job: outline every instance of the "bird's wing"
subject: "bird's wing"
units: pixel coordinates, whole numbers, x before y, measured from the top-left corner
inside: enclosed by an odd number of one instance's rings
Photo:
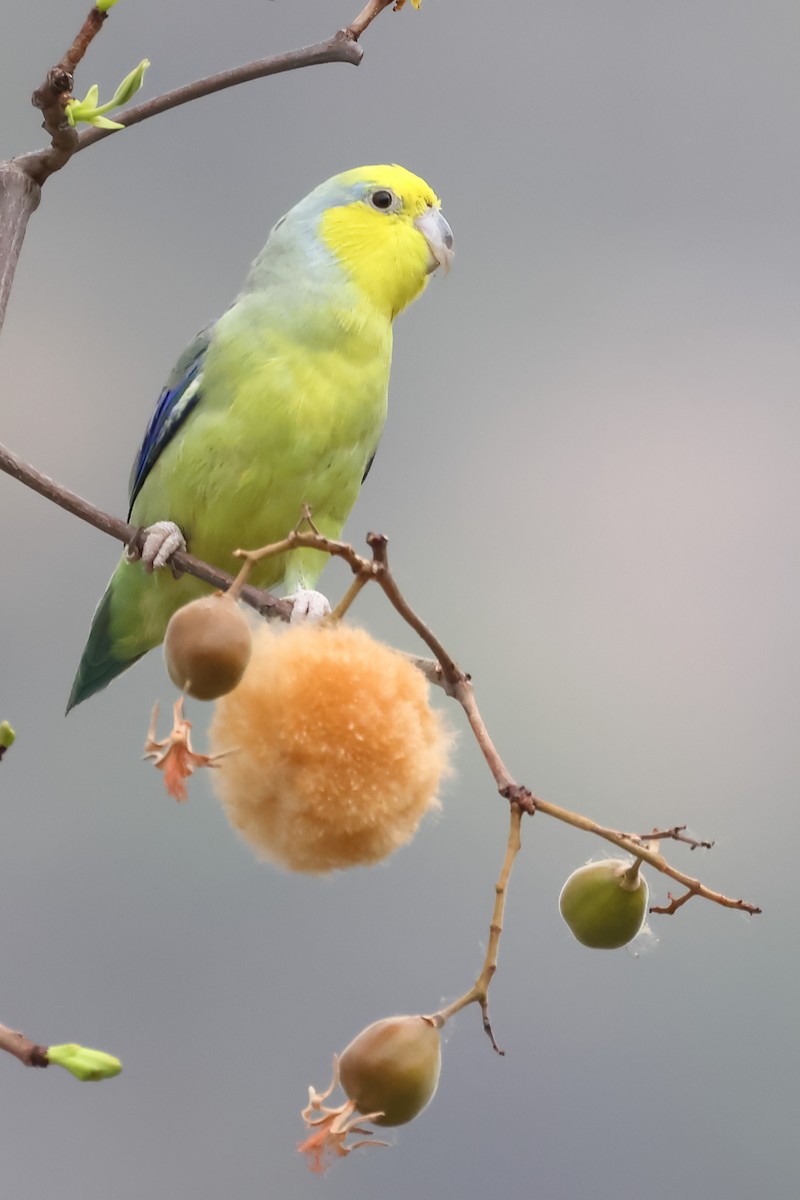
[[[210,343],[213,326],[209,326],[198,334],[178,360],[160,396],[152,417],[148,425],[131,473],[129,488],[129,518],[134,502],[154,464],[165,447],[196,406],[200,398],[204,358]]]

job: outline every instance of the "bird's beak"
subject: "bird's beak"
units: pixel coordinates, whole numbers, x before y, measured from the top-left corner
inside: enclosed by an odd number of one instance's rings
[[[432,273],[441,265],[446,273],[450,270],[454,255],[454,239],[450,226],[437,207],[428,207],[422,215],[415,220],[415,224],[426,240],[429,250],[428,274]]]

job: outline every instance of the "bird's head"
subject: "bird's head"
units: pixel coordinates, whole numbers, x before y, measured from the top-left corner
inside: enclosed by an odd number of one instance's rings
[[[448,270],[453,257],[453,235],[440,210],[440,200],[425,181],[396,164],[361,167],[337,175],[315,188],[278,226],[300,223],[307,228],[310,221],[321,246],[345,269],[355,286],[378,308],[393,318],[423,290],[430,274],[440,266]]]

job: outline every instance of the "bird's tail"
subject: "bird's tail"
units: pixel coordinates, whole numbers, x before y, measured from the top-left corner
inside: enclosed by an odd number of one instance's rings
[[[169,618],[179,607],[209,590],[208,586],[188,574],[175,579],[169,569],[147,574],[140,564],[128,562],[123,555],[95,612],[88,639],[79,664],[68,702],[67,711],[104,688],[116,677],[162,641]]]
[[[106,687],[110,681],[140,658],[145,651],[128,658],[122,658],[115,654],[111,633],[111,614],[112,592],[114,580],[113,576],[95,612],[88,639],[75,676],[66,709],[67,713],[84,700]]]

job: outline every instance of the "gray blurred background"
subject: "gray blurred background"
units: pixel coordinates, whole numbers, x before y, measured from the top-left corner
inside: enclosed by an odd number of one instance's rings
[[[695,901],[672,918],[653,918],[649,953],[592,953],[575,944],[556,910],[565,876],[604,845],[540,816],[528,823],[513,879],[491,1012],[506,1058],[494,1056],[472,1009],[449,1026],[441,1085],[431,1108],[387,1150],[358,1154],[318,1181],[295,1153],[307,1084],[327,1084],[331,1056],[368,1022],[391,1013],[430,1011],[467,988],[481,962],[506,829],[505,810],[466,731],[441,815],[386,866],[319,881],[261,866],[230,830],[202,776],[179,808],[140,756],[152,701],[175,697],[156,653],[65,721],[62,711],[95,603],[117,558],[118,546],[3,476],[0,707],[20,737],[0,768],[0,1019],[44,1042],[79,1041],[118,1053],[126,1067],[121,1078],[95,1087],[0,1060],[3,1195],[16,1200],[171,1200],[441,1197],[577,1200],[792,1199],[797,1195],[798,1037],[798,433],[800,10],[794,0],[615,0],[504,5],[425,0],[421,10],[383,15],[366,35],[362,67],[329,66],[255,83],[158,118],[86,151],[49,184],[28,233],[0,349],[1,440],[95,503],[124,516],[129,466],[163,379],[190,336],[229,303],[274,220],[321,179],[352,165],[397,160],[433,183],[456,235],[458,262],[398,324],[389,422],[376,464],[347,528],[356,543],[372,528],[389,534],[395,570],[408,596],[474,678],[485,717],[512,771],[542,796],[624,829],[681,823],[717,844],[710,854],[670,848],[674,861],[712,886],[764,905],[755,919]],[[219,4],[121,0],[77,77],[80,96],[97,80],[103,98],[144,55],[152,58],[144,97],[229,65],[321,39],[356,15],[358,0]],[[44,0],[3,10],[0,149],[5,156],[35,148],[44,140],[27,96],[77,32],[85,4]],[[411,650],[417,646],[378,596],[366,596],[357,614],[375,633]],[[323,585],[336,598],[347,579],[333,564]],[[201,746],[209,714],[197,703],[190,710]]]

